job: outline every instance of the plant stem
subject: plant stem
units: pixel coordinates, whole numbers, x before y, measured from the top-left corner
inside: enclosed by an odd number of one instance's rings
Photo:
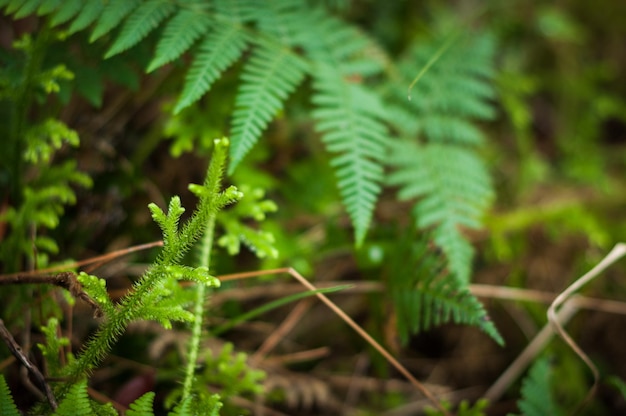
[[[195,284],[196,296],[194,308],[194,318],[191,336],[188,348],[187,364],[185,372],[185,377],[183,387],[182,400],[185,400],[190,394],[195,371],[202,329],[206,286],[202,284]],[[210,216],[200,247],[199,262],[201,267],[209,268],[214,235],[215,221],[215,214]]]

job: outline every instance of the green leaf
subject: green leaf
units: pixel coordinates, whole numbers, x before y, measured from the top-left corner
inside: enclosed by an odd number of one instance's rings
[[[160,23],[175,11],[176,6],[167,0],[150,0],[143,3],[132,12],[125,22],[120,33],[114,43],[106,53],[105,59],[124,51],[135,45],[148,35],[152,31],[158,27]]]
[[[21,7],[15,12],[14,19],[21,19],[30,15],[34,14],[42,0],[27,0],[22,3]]]
[[[299,85],[303,78],[307,67],[304,62],[289,50],[265,43],[261,43],[254,51],[252,56],[244,68],[239,89],[237,95],[232,123],[232,130],[229,172],[233,172],[242,159],[257,141],[268,124],[282,107],[288,95]]]
[[[12,398],[11,393],[4,377],[1,373],[0,376],[0,414],[4,416],[21,416]]]
[[[218,79],[222,72],[241,56],[246,46],[246,36],[241,27],[234,25],[226,25],[216,24],[213,29],[201,42],[190,69],[186,76],[182,93],[174,109],[175,114],[197,101],[209,90],[214,81]]]
[[[84,380],[74,384],[70,387],[69,391],[61,401],[54,415],[57,416],[92,416],[94,412],[91,406],[87,393],[87,382]]]
[[[72,34],[85,29],[85,28],[93,23],[102,13],[105,6],[103,1],[94,0],[92,1],[83,2],[83,7],[78,15],[74,20],[70,26],[68,30],[69,34]]]
[[[199,13],[195,10],[181,9],[173,18],[169,20],[157,45],[154,57],[148,66],[147,72],[151,72],[160,67],[176,59],[189,49],[196,40],[206,33],[209,28],[211,21],[206,14]]]
[[[78,14],[85,2],[82,0],[63,0],[59,3],[61,7],[57,9],[54,13],[51,18],[51,22],[52,26],[56,26],[64,23],[68,21]]]
[[[454,145],[434,144],[421,146],[407,141],[393,143],[390,162],[394,170],[389,177],[389,184],[399,186],[398,197],[402,200],[416,200],[413,212],[418,227],[422,229],[433,229],[434,240],[447,256],[451,270],[461,282],[467,282],[470,275],[473,249],[461,232],[461,227],[476,228],[481,226],[482,216],[494,197],[490,177],[483,162],[472,150]]]
[[[153,408],[153,404],[155,393],[153,392],[147,392],[130,404],[129,408],[126,412],[126,416],[150,416],[154,415]]]
[[[387,128],[376,117],[383,113],[382,106],[377,97],[356,84],[351,84],[335,73],[331,68],[320,68],[315,71],[315,86],[316,92],[312,100],[316,107],[313,113],[316,122],[316,130],[322,132],[322,139],[328,151],[339,154],[331,160],[331,164],[335,169],[342,198],[355,229],[355,238],[357,245],[361,245],[371,221],[374,209],[381,187],[383,176],[382,162],[387,152],[388,142]]]
[[[524,416],[538,416],[551,415],[558,416],[563,414],[556,401],[554,396],[551,391],[552,373],[547,358],[541,358],[536,360],[530,369],[526,378],[524,379],[521,391],[523,397],[517,403],[520,410]]]
[[[125,17],[141,4],[141,0],[109,0],[106,4],[90,37],[90,42],[93,42],[99,38],[107,34],[116,27],[121,24]]]

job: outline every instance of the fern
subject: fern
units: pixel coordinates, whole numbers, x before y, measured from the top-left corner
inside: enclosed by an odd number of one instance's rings
[[[147,71],[153,70],[178,58],[199,39],[197,47],[192,49],[193,61],[185,79],[181,94],[174,108],[176,114],[201,98],[226,69],[239,59],[253,39],[253,51],[243,68],[231,126],[232,139],[230,173],[256,143],[269,123],[283,106],[287,96],[301,84],[306,74],[312,74],[316,91],[313,101],[318,128],[330,152],[336,154],[332,161],[341,195],[354,226],[357,244],[361,243],[371,222],[374,208],[381,191],[383,164],[388,136],[387,128],[382,120],[385,112],[379,97],[351,80],[380,74],[383,66],[374,43],[362,33],[344,22],[329,16],[321,9],[313,9],[296,0],[278,0],[260,3],[248,0],[204,2],[196,1],[176,3],[165,0],[151,0],[146,2],[113,0],[107,3],[100,1],[87,2],[79,12],[74,4],[51,3],[37,12],[41,14],[51,13],[55,23],[70,21],[69,33],[73,33],[95,23],[90,39],[95,40],[109,33],[119,25],[121,30],[105,56],[110,57],[137,44],[160,23],[164,28]],[[16,9],[6,8],[9,13]]]
[[[312,99],[315,106],[313,117],[317,120],[316,129],[322,133],[322,139],[330,153],[339,153],[330,161],[336,172],[340,192],[355,229],[355,238],[358,245],[362,242],[371,221],[375,204],[380,193],[383,174],[382,162],[386,156],[389,134],[382,119],[386,113],[378,95],[372,93],[350,78],[377,74],[381,69],[380,62],[368,52],[375,47],[373,43],[360,32],[320,13],[311,17],[311,32],[302,40],[305,50],[318,65],[312,69],[315,93]]]
[[[73,20],[68,30],[69,33],[72,34],[83,30],[93,23],[102,14],[104,7],[104,2],[95,0],[97,1],[83,2],[83,7],[79,13],[71,19]]]
[[[243,157],[254,145],[277,111],[281,109],[284,101],[289,93],[302,81],[306,67],[303,61],[295,56],[287,49],[278,49],[273,45],[261,43],[255,50],[242,75],[242,82],[237,95],[232,125],[232,143],[230,173],[234,170]]]
[[[126,416],[150,416],[154,415],[153,410],[153,404],[155,393],[153,392],[149,392],[144,394],[140,397],[130,404],[129,408],[126,412]]]
[[[218,26],[215,30],[205,37],[200,46],[199,50],[188,74],[180,97],[175,107],[174,111],[176,114],[202,97],[210,88],[213,83],[225,69],[233,63],[243,52],[246,46],[246,38],[243,32],[235,26],[230,26],[222,27]]]
[[[470,277],[473,249],[460,228],[479,228],[484,214],[493,197],[491,180],[483,161],[478,157],[477,146],[483,142],[483,135],[472,123],[476,120],[489,119],[495,114],[490,100],[495,95],[490,80],[492,74],[494,43],[490,36],[480,35],[469,41],[461,41],[453,37],[444,42],[440,38],[416,47],[409,54],[407,60],[398,66],[403,82],[392,89],[388,99],[395,104],[387,114],[396,129],[405,139],[393,143],[389,163],[392,168],[388,183],[399,187],[398,198],[404,200],[416,200],[413,211],[417,226],[422,229],[432,229],[435,243],[445,252],[451,270],[460,283],[467,283]],[[406,86],[415,69],[415,63],[428,65],[428,71],[421,75],[409,102],[406,98]],[[439,60],[427,62],[434,55],[439,56]],[[421,137],[421,144],[410,138]]]
[[[60,7],[55,10],[51,18],[51,25],[56,26],[65,23],[71,19],[79,13],[84,2],[81,0],[67,0],[59,2]],[[38,14],[45,14],[47,13],[41,12]]]
[[[191,47],[194,42],[207,32],[210,23],[204,14],[192,9],[188,10],[184,9],[178,12],[175,17],[169,20],[163,31],[163,34],[156,47],[154,57],[148,66],[147,72],[151,72],[160,67],[178,58]],[[214,49],[209,47],[208,51]]]
[[[104,57],[107,58],[124,51],[135,45],[148,35],[151,31],[157,28],[159,24],[175,11],[175,6],[167,0],[150,0],[142,4],[133,11],[125,22],[118,37]]]
[[[90,37],[90,41],[92,42],[107,34],[123,22],[125,17],[141,4],[141,0],[111,0],[106,2],[101,14],[98,19]],[[148,31],[140,27],[135,26],[135,30],[139,30],[138,36]],[[144,21],[143,25],[150,24]]]
[[[535,361],[529,371],[528,376],[524,379],[521,391],[522,395],[522,399],[518,401],[518,407],[524,416],[560,415],[564,413],[557,404],[551,392],[551,373],[550,366],[546,358],[542,358]]]
[[[504,341],[491,321],[479,300],[462,283],[446,272],[445,261],[428,247],[427,237],[414,241],[404,241],[390,255],[389,265],[390,269],[390,292],[396,309],[398,330],[401,341],[405,344],[411,334],[419,333],[449,322],[477,326],[502,346]],[[404,239],[410,238],[410,232]]]
[[[405,200],[418,199],[413,211],[418,227],[424,229],[433,228],[434,241],[441,247],[448,259],[450,269],[461,283],[467,283],[470,275],[473,250],[471,245],[464,237],[459,227],[478,228],[484,211],[491,201],[493,193],[489,176],[482,162],[473,151],[459,146],[443,144],[420,145],[406,141],[393,143],[390,160],[396,170],[389,176],[389,183],[400,187],[399,198]]]
[[[60,402],[59,405],[54,414],[56,416],[89,416],[93,415],[94,411],[92,408],[87,392],[87,383],[83,380],[71,386],[67,394]]]
[[[4,377],[1,373],[0,376],[0,414],[4,416],[21,416],[15,405],[8,386]]]

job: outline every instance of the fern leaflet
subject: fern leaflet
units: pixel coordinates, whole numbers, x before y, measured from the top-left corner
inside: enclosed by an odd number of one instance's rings
[[[164,20],[175,11],[175,6],[167,0],[150,0],[140,5],[126,20],[118,37],[105,55],[105,59],[124,51],[130,48],[142,40]]]
[[[83,30],[96,21],[102,13],[104,9],[104,3],[101,1],[90,1],[88,2],[83,2],[83,8],[74,19],[68,30],[69,34],[72,34]]]
[[[445,263],[439,254],[429,249],[427,238],[410,241],[411,233],[407,235],[390,256],[391,277],[389,282],[391,295],[396,309],[398,330],[401,341],[406,343],[410,334],[422,332],[451,321],[458,324],[464,324],[476,326],[486,333],[499,344],[503,345],[504,341],[489,318],[481,302],[462,284],[446,271]]]
[[[408,141],[403,141],[392,144],[391,160],[396,169],[389,177],[389,183],[400,187],[398,195],[401,200],[418,199],[414,208],[416,223],[420,228],[433,228],[434,241],[442,248],[448,259],[451,272],[463,283],[469,282],[473,249],[463,236],[459,227],[479,228],[482,214],[492,199],[492,192],[490,178],[482,161],[471,150],[458,146],[446,144],[419,145]]]
[[[313,101],[317,108],[312,114],[317,121],[316,129],[323,133],[322,139],[329,151],[340,155],[332,159],[331,164],[335,168],[341,195],[355,228],[355,235],[357,244],[361,243],[370,224],[375,203],[380,192],[383,175],[382,161],[387,151],[387,129],[374,115],[383,112],[382,106],[377,97],[358,85],[349,83],[335,75],[334,70],[317,70]]]
[[[35,12],[41,0],[31,0],[23,3],[21,7],[15,12],[15,18],[20,19],[32,14]]]
[[[121,24],[125,17],[141,4],[141,0],[112,0],[107,2],[102,12],[90,37],[90,41],[92,42],[108,33]]]
[[[126,412],[126,416],[150,416],[154,415],[153,410],[153,404],[155,393],[153,392],[147,392],[130,404],[129,408]]]
[[[167,24],[164,29],[163,34],[157,45],[154,57],[148,66],[147,72],[151,72],[163,65],[176,59],[189,49],[193,43],[205,33],[206,33],[209,27],[209,20],[206,15],[192,9],[183,9],[178,12]]]
[[[174,114],[179,112],[199,99],[208,91],[213,83],[227,67],[240,57],[246,47],[246,36],[238,25],[216,25],[213,31],[206,36],[202,42],[186,78],[182,93],[174,109]]]
[[[275,115],[277,111],[281,109],[286,98],[303,79],[306,68],[305,63],[289,50],[262,43],[255,50],[253,56],[247,64],[241,77],[242,81],[237,95],[232,124],[232,131],[231,162],[228,170],[232,172],[247,153],[251,149]]]
[[[551,392],[551,384],[552,380],[550,367],[547,358],[542,358],[535,361],[523,383],[521,391],[522,395],[522,399],[517,403],[520,410],[524,416],[534,416],[553,415],[557,416],[563,414]]]
[[[12,398],[11,393],[4,377],[1,373],[0,375],[0,414],[8,416],[19,416],[20,414],[15,405]]]
[[[373,43],[355,29],[339,21],[318,13],[310,17],[311,30],[302,35],[301,41],[306,52],[318,65],[312,69],[315,92],[312,99],[314,106],[313,116],[316,121],[316,130],[322,132],[322,139],[328,151],[339,154],[330,161],[336,173],[341,196],[355,229],[356,244],[360,245],[365,237],[381,187],[383,172],[382,162],[387,152],[388,131],[382,121],[385,111],[379,96],[373,93],[351,78],[358,80],[364,76],[376,74],[381,69],[380,62],[367,54]]]
[[[61,7],[52,15],[51,22],[52,26],[60,25],[68,21],[79,13],[83,4],[83,0],[67,0],[60,3]]]
[[[68,392],[61,401],[54,415],[57,416],[90,416],[94,414],[87,392],[87,382],[84,380],[72,385]]]

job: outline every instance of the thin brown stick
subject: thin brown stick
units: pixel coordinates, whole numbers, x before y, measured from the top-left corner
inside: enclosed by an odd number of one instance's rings
[[[594,377],[594,382],[586,396],[580,403],[574,413],[576,413],[583,408],[594,395],[599,383],[599,371],[593,362],[564,329],[559,320],[557,314],[557,309],[571,296],[577,291],[626,254],[626,244],[622,243],[618,243],[604,259],[588,272],[577,280],[556,297],[548,309],[547,316],[550,323],[556,332],[585,363],[591,371]]]
[[[2,319],[0,319],[0,336],[4,341],[15,358],[22,363],[22,364],[35,379],[43,390],[48,401],[53,410],[57,409],[58,405],[50,387],[46,381],[43,375],[39,370],[28,358],[22,351],[21,347],[19,346],[10,332],[6,327]]]
[[[257,364],[287,335],[300,320],[312,304],[311,298],[306,298],[297,303],[295,307],[290,312],[283,322],[279,326],[261,345],[250,358],[250,362],[253,364]]]
[[[331,349],[327,347],[314,348],[314,349],[276,356],[272,356],[263,360],[263,365],[286,365],[300,362],[309,361],[321,358],[327,356],[331,353]]]
[[[15,274],[0,276],[0,285],[13,284],[50,284],[61,287],[69,291],[73,297],[83,299],[94,311],[94,315],[98,317],[102,316],[102,312],[98,304],[83,291],[81,285],[78,281],[76,274],[72,272],[62,272],[55,274],[33,274],[29,273],[19,274]]]
[[[361,337],[375,349],[399,372],[416,388],[436,407],[445,415],[449,415],[449,412],[443,407],[432,393],[420,382],[398,361],[380,344],[373,338],[353,320],[326,296],[322,292],[314,294],[328,307],[357,333]],[[318,289],[294,269],[289,267],[269,270],[231,274],[219,277],[221,281],[226,281],[242,279],[264,275],[279,274],[286,273],[290,275],[308,289],[314,291]]]
[[[537,334],[534,338],[492,385],[485,394],[484,397],[493,403],[500,399],[509,387],[514,383],[530,364],[544,348],[547,343],[554,337],[554,331],[548,322]],[[575,304],[574,299],[571,299],[559,310],[557,318],[560,323],[564,324],[568,322],[578,309]]]
[[[0,282],[5,279],[9,279],[15,276],[34,276],[44,274],[52,273],[85,266],[98,263],[103,263],[108,262],[116,258],[135,252],[140,251],[159,246],[163,246],[163,241],[159,240],[150,243],[142,244],[119,250],[114,251],[106,254],[75,262],[71,262],[64,264],[44,269],[0,275]]]

